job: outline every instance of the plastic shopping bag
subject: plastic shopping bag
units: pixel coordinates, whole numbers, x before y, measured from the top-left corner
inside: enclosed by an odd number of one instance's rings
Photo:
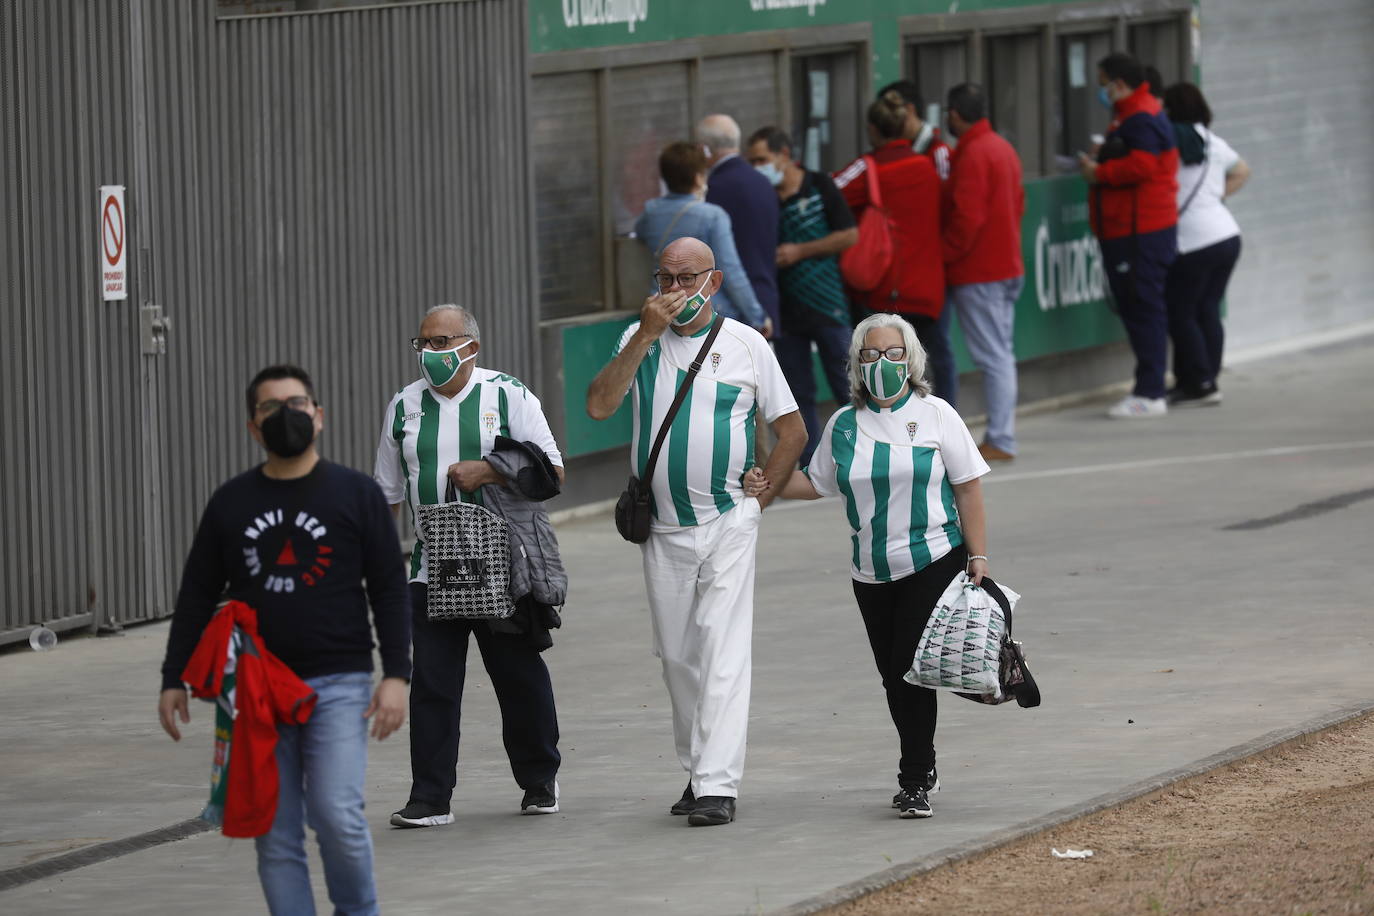
[[[961,571],[951,582],[937,602],[917,647],[912,666],[903,679],[915,685],[973,695],[982,702],[999,703],[1009,698],[1004,694],[1001,673],[1004,642],[1010,643],[1010,613],[1020,598],[1019,594],[1003,586],[999,588],[1007,602],[1006,611],[988,590],[973,585],[966,572]]]

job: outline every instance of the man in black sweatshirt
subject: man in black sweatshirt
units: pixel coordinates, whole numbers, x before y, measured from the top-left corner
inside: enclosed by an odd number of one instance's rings
[[[164,661],[159,712],[162,726],[175,741],[181,739],[177,721],[189,722],[187,693],[180,676],[222,598],[238,599],[255,608],[263,644],[316,692],[317,703],[305,725],[279,727],[275,758],[281,787],[272,830],[256,839],[259,875],[271,913],[314,913],[304,842],[306,815],[317,833],[329,895],[337,913],[378,913],[369,828],[363,810],[368,718],[373,720],[371,735],[383,740],[404,722],[410,673],[410,624],[406,578],[394,521],[379,487],[369,476],[319,458],[315,444],[325,416],[306,372],[294,366],[273,366],[259,372],[247,389],[248,430],[268,454],[265,463],[228,481],[213,494],[202,516],[183,574]],[[372,690],[372,626],[376,628],[383,670],[381,682]]]

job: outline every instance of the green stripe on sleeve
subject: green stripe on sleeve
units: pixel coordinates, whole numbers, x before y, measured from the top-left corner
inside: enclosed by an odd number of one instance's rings
[[[459,405],[459,461],[478,460],[482,459],[481,414],[482,386],[479,382]],[[481,504],[480,492],[469,493],[459,492],[460,502]]]
[[[934,449],[924,448],[911,448],[913,468],[910,519],[909,546],[915,572],[927,567],[931,561],[931,553],[926,538],[929,519],[926,493],[931,473],[934,454]]]
[[[713,416],[713,442],[711,491],[718,511],[723,514],[734,507],[734,501],[726,489],[732,449],[731,424],[734,407],[742,389],[731,385],[718,383]]]
[[[688,453],[691,433],[692,398],[689,392],[673,421],[668,438],[668,481],[679,526],[692,526],[698,523],[692,506],[687,478]],[[686,370],[676,370],[675,390],[681,387],[686,375]]]
[[[442,495],[437,490],[437,482],[443,474],[438,467],[437,447],[440,424],[440,406],[428,388],[424,388],[421,397],[421,406],[423,413],[417,440],[418,482],[418,497],[421,505],[430,505],[439,503]]]
[[[941,482],[941,496],[946,515],[948,520],[943,527],[952,547],[956,547],[964,543],[952,486],[946,473]]]
[[[406,457],[404,435],[405,399],[403,394],[397,400],[393,421],[391,434],[393,439],[397,444],[399,460],[406,493],[406,502],[411,505],[413,515],[413,504],[410,471]]]
[[[852,564],[855,569],[861,569],[859,540],[858,533],[861,527],[855,498],[850,482],[849,477],[854,458],[854,439],[857,435],[857,419],[852,410],[837,419],[832,429],[831,442],[831,449],[836,468],[836,478],[837,486],[845,501],[847,519],[851,528]]]
[[[498,411],[499,421],[498,434],[503,437],[510,438],[509,415],[508,400],[507,393],[504,387],[498,387]]]
[[[657,343],[653,353],[646,356],[637,370],[635,382],[637,436],[635,471],[636,476],[642,479],[652,443],[652,437],[657,433],[654,411],[654,401],[656,374],[658,365]]]
[[[875,442],[873,454],[871,480],[874,497],[874,512],[872,522],[871,552],[873,565],[874,577],[880,581],[890,581],[890,570],[887,553],[888,504],[890,496],[890,444]]]

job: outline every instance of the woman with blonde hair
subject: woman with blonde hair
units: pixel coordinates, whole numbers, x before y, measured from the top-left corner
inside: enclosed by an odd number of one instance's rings
[[[854,591],[900,741],[899,790],[891,802],[903,819],[932,816],[928,795],[939,789],[934,746],[937,708],[935,691],[904,682],[927,621],[943,591],[962,569],[977,585],[989,571],[980,478],[990,470],[962,420],[950,404],[931,394],[923,378],[927,356],[910,324],[898,315],[876,314],[854,328],[849,359],[850,402],[831,416],[808,467],[792,473],[779,495],[797,500],[841,495],[851,530],[851,573]],[[745,492],[753,495],[767,488],[770,482],[751,474]]]

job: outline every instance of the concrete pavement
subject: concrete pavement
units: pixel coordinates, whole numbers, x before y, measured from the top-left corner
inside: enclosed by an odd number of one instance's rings
[[[943,785],[929,821],[899,821],[887,804],[895,785],[896,745],[849,586],[847,533],[839,503],[780,504],[765,513],[759,563],[751,735],[739,820],[728,828],[692,829],[666,812],[685,784],[673,752],[666,694],[653,656],[637,551],[616,536],[608,518],[581,520],[559,529],[573,590],[550,662],[559,699],[564,753],[562,813],[542,818],[516,815],[519,796],[501,750],[496,704],[473,651],[453,827],[391,831],[385,818],[405,801],[409,772],[404,735],[373,747],[367,788],[383,906],[387,912],[745,914],[775,910],[891,867],[987,836],[1335,710],[1374,702],[1374,571],[1367,560],[1374,542],[1374,460],[1374,337],[1349,343],[1247,363],[1223,376],[1223,406],[1177,412],[1160,421],[1108,422],[1097,404],[1022,419],[1018,461],[995,469],[986,486],[993,574],[1024,594],[1017,625],[1046,701],[1040,709],[990,708],[943,696],[937,746]],[[54,652],[0,655],[0,811],[0,870],[181,821],[198,813],[207,793],[210,709],[197,703],[188,738],[175,746],[159,731],[154,712],[158,666],[167,630],[165,624],[133,629],[123,639],[65,639]],[[263,911],[251,844],[206,833],[0,892],[5,913],[254,913]]]

